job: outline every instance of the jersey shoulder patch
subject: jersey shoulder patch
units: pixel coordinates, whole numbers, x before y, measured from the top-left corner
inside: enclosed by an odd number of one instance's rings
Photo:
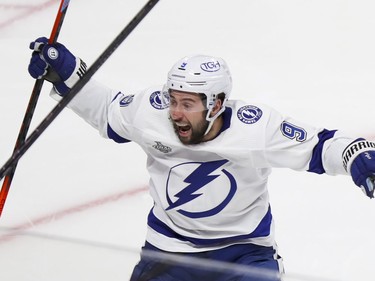
[[[253,105],[247,105],[240,107],[237,112],[237,116],[240,121],[246,124],[253,124],[259,121],[263,115],[263,111],[258,107]]]
[[[122,97],[119,102],[120,107],[126,107],[133,102],[134,98],[134,95],[127,95],[123,97]]]
[[[161,91],[156,91],[152,92],[149,98],[149,101],[152,107],[158,110],[162,110],[168,108],[169,106],[169,96],[168,94]]]

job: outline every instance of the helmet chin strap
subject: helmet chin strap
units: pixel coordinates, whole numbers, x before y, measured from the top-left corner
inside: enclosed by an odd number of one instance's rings
[[[208,134],[211,129],[213,125],[215,120],[220,116],[223,111],[224,113],[225,108],[223,104],[221,108],[214,116],[210,117],[210,115],[212,111],[213,105],[208,111],[206,116],[206,120],[210,123],[209,124],[204,134],[204,136]]]
[[[214,120],[213,120],[209,121],[209,123],[207,129],[204,134],[205,137],[211,129],[214,122]]]

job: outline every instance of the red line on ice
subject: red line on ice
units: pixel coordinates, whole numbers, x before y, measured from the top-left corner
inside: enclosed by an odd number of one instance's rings
[[[117,201],[124,198],[128,198],[144,192],[148,190],[148,186],[141,187],[125,191],[110,195],[77,205],[49,214],[33,219],[29,222],[23,223],[10,228],[12,229],[7,233],[1,236],[0,237],[0,244],[15,238],[24,231],[39,225],[47,224],[54,221],[59,220],[67,216],[72,215],[91,209],[110,203]]]
[[[18,10],[22,10],[24,11],[17,14],[9,19],[3,22],[0,22],[0,29],[4,28],[8,26],[14,22],[25,18],[30,16],[55,4],[59,1],[57,0],[49,0],[45,2],[37,5],[27,5],[7,4],[0,4],[0,8]]]

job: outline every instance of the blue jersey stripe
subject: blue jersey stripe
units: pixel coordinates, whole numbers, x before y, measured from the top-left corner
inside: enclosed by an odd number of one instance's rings
[[[269,208],[266,214],[261,221],[257,227],[254,231],[248,234],[229,237],[214,239],[194,238],[181,235],[175,232],[163,222],[154,215],[153,210],[150,211],[148,218],[148,225],[157,232],[168,237],[176,239],[183,241],[187,241],[192,243],[198,246],[212,246],[220,244],[224,244],[247,239],[251,238],[264,237],[268,236],[270,233],[271,224],[272,220],[271,208]]]
[[[113,130],[109,124],[107,124],[107,136],[111,139],[118,143],[124,143],[129,142],[131,141],[124,138],[119,135]]]
[[[337,130],[329,130],[325,129],[319,133],[318,136],[319,140],[313,150],[313,154],[310,162],[308,172],[312,172],[314,173],[321,174],[325,173],[322,160],[322,153],[324,142],[333,137]]]

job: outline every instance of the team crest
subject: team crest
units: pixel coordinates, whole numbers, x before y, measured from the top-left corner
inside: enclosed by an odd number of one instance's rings
[[[120,102],[119,103],[121,107],[126,107],[131,103],[133,102],[134,95],[128,95],[124,97],[120,100]]]
[[[237,184],[233,175],[225,169],[225,164],[229,161],[225,159],[221,160],[208,162],[194,162],[182,163],[171,168],[169,174],[166,186],[166,193],[169,206],[166,210],[170,211],[174,210],[184,216],[195,219],[210,217],[219,213],[229,204],[236,193],[237,189]]]
[[[251,105],[247,105],[240,108],[237,113],[237,118],[238,116],[239,120],[246,124],[253,124],[255,123],[262,117],[263,113],[261,109],[255,106]]]
[[[164,92],[156,91],[157,92],[153,92],[150,96],[150,104],[156,109],[161,110],[169,107],[169,96],[168,94]]]

